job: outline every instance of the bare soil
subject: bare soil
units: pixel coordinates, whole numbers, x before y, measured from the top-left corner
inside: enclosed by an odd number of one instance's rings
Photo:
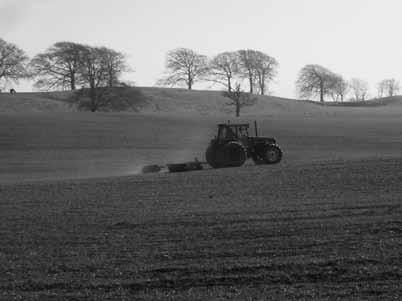
[[[1,187],[0,233],[2,242],[0,248],[0,291],[2,300],[18,299],[35,300],[70,298],[75,300],[100,299],[145,299],[210,300],[307,299],[398,299],[402,294],[401,278],[402,216],[401,200],[402,190],[402,159],[390,159],[315,164],[295,167],[278,165],[273,167],[261,166],[202,171],[182,174],[169,174],[40,183],[5,185]]]
[[[187,173],[137,175],[138,171],[143,164],[180,162],[202,157],[206,144],[215,131],[215,124],[226,117],[196,117],[192,116],[70,113],[36,113],[0,114],[0,300],[312,300],[399,300],[402,295],[402,152],[402,114],[399,108],[355,108],[323,107],[317,111],[290,107],[291,111],[271,115],[247,116],[243,121],[259,120],[262,134],[276,137],[284,152],[283,162],[274,166],[256,166],[249,164],[240,168],[212,169]]]

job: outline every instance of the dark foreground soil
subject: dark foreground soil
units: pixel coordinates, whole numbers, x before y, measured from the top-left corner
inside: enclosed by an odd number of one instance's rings
[[[400,300],[402,292],[402,159],[394,158],[385,160],[343,161],[295,165],[253,166],[220,170],[210,170],[181,174],[168,174],[35,183],[7,184],[0,185],[0,300],[97,300],[101,299],[120,300],[148,299],[157,300],[214,300],[343,299]]]

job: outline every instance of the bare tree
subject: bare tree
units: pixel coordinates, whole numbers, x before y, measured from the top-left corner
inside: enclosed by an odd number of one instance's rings
[[[82,64],[82,60],[83,54],[86,50],[86,46],[77,43],[69,42],[57,42],[45,51],[35,56],[32,60],[30,64],[33,73],[37,79],[35,86],[39,88],[43,88],[47,90],[56,89],[58,88],[75,90],[77,85],[82,83],[82,79],[79,75],[80,68]]]
[[[126,61],[126,56],[122,53],[112,49],[104,47],[102,47],[100,54],[102,55],[102,59],[105,65],[106,70],[107,74],[107,86],[112,87],[116,86],[120,84],[120,80],[119,79],[122,73],[131,71]]]
[[[352,78],[350,81],[350,87],[354,95],[354,100],[357,101],[365,101],[368,93],[368,83],[365,81],[361,79],[356,78]]]
[[[385,90],[385,86],[384,81],[385,80],[381,81],[377,84],[377,95],[380,99],[381,98],[384,96]]]
[[[108,105],[114,99],[106,96],[110,94],[108,90],[119,82],[119,77],[126,67],[125,61],[124,61],[119,53],[106,47],[94,47],[86,46],[82,54],[82,64],[79,72],[84,82],[85,86],[89,87],[90,109],[93,112],[99,109],[100,107]],[[87,90],[83,89],[84,93]]]
[[[308,98],[312,97],[319,96],[320,102],[324,102],[324,97],[329,94],[332,90],[334,86],[334,79],[338,76],[328,69],[322,66],[310,64],[303,67],[300,72],[298,78],[296,82],[297,89],[300,97],[304,98]]]
[[[26,65],[28,58],[24,51],[19,48],[15,45],[4,40],[0,38],[0,80],[11,81],[18,81],[18,79],[29,77],[29,73],[27,70]]]
[[[387,83],[386,88],[387,88],[388,96],[394,96],[395,94],[399,92],[400,88],[400,82],[393,78],[391,79],[389,79],[385,82]]]
[[[279,65],[276,59],[266,54],[256,50],[255,55],[255,62],[254,66],[259,90],[261,95],[264,95],[266,92],[268,83],[272,80],[277,73],[277,70]]]
[[[222,84],[227,87],[229,93],[232,91],[232,81],[236,75],[239,71],[239,67],[238,54],[235,52],[224,52],[217,55],[210,61],[209,66],[209,71],[208,73],[209,77],[213,77],[209,80]]]
[[[235,107],[235,111],[236,117],[240,117],[240,111],[242,107],[254,105],[257,99],[254,97],[252,97],[251,93],[246,93],[242,91],[240,84],[236,84],[235,88],[230,91],[225,91],[223,92],[223,96],[230,99],[230,101],[227,105]]]
[[[335,75],[333,78],[333,82],[330,86],[329,93],[333,99],[335,101],[339,101],[343,102],[345,97],[348,92],[349,88],[349,85],[347,81],[343,79],[343,77],[339,75]]]
[[[255,89],[258,87],[260,94],[264,95],[267,89],[267,85],[274,77],[277,73],[277,70],[279,65],[276,59],[260,51],[249,49],[244,50],[237,50],[239,61],[239,73],[242,77],[247,79],[249,83],[249,89],[250,93],[255,93]]]
[[[254,50],[246,49],[248,50],[239,50],[237,51],[239,59],[240,73],[243,78],[247,78],[249,83],[249,92],[252,93],[254,92],[255,83],[256,79],[255,68],[255,59]]]
[[[393,78],[391,79],[385,79],[380,82],[377,87],[379,96],[382,97],[385,92],[387,96],[394,96],[400,89],[400,82]]]
[[[207,74],[208,70],[208,61],[206,56],[201,55],[190,49],[184,48],[177,48],[179,49],[172,50],[167,53],[166,64],[166,69],[167,76],[159,80],[158,84],[174,86],[174,85],[183,83],[184,82],[189,90],[191,90],[196,80]]]

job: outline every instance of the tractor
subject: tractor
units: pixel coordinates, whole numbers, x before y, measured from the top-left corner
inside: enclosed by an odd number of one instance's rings
[[[214,168],[235,167],[243,165],[248,158],[251,158],[255,164],[275,164],[280,162],[282,158],[282,152],[280,148],[277,144],[275,138],[259,137],[258,134],[257,124],[255,121],[255,137],[249,136],[249,123],[237,124],[228,122],[223,124],[218,124],[218,132],[214,139],[212,139],[206,151],[206,160],[209,165]]]
[[[142,173],[154,173],[163,171],[176,172],[180,172],[202,170],[207,164],[213,168],[236,167],[242,166],[249,157],[257,164],[275,164],[280,162],[282,158],[282,152],[280,148],[277,144],[275,138],[259,137],[258,134],[257,124],[255,121],[255,136],[249,136],[249,123],[237,124],[229,122],[225,124],[218,124],[218,134],[211,141],[206,151],[206,162],[200,162],[196,157],[193,161],[182,163],[175,163],[160,165],[147,165],[142,168]]]

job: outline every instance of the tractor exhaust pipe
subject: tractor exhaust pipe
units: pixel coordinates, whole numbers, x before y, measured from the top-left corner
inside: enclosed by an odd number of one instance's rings
[[[255,136],[258,137],[258,135],[257,122],[255,119],[254,123],[255,131]]]

